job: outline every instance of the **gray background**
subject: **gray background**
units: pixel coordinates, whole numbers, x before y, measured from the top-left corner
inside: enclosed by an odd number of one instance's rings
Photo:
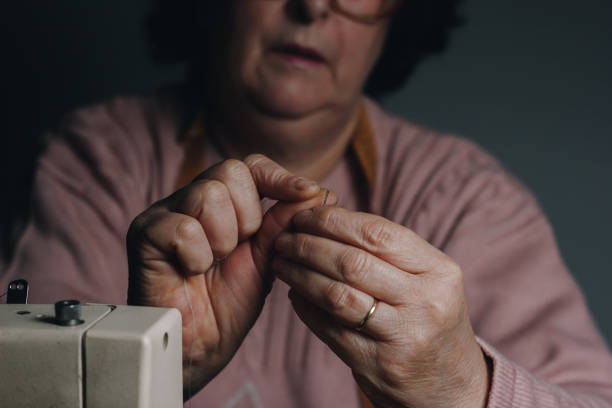
[[[612,259],[610,245],[612,195],[609,178],[612,174],[611,152],[612,114],[612,3],[608,0],[561,1],[545,0],[468,0],[464,8],[469,23],[454,34],[449,51],[422,64],[412,80],[402,90],[382,101],[389,109],[416,122],[471,138],[493,153],[536,194],[553,224],[564,258],[584,291],[599,326],[610,344],[612,340],[612,296]],[[27,200],[29,170],[36,150],[36,140],[42,130],[53,126],[61,115],[74,107],[104,99],[116,94],[144,91],[182,76],[182,67],[165,68],[154,65],[148,58],[142,27],[142,18],[149,5],[147,0],[88,2],[80,0],[56,0],[51,2],[41,1],[3,6],[0,29],[3,56],[2,93],[11,106],[4,110],[2,143],[0,151],[0,182],[4,191],[5,219],[19,211]]]

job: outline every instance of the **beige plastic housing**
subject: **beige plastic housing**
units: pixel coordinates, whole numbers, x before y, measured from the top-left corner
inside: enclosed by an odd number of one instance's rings
[[[14,408],[39,407],[88,408],[112,407],[117,408],[177,408],[183,406],[182,383],[182,362],[181,315],[176,309],[103,305],[83,305],[81,314],[82,324],[70,327],[54,324],[54,305],[32,305],[0,304],[0,406]]]

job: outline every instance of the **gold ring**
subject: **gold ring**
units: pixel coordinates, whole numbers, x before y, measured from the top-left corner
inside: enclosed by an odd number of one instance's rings
[[[374,300],[368,312],[355,329],[358,331],[361,331],[367,322],[374,313],[376,309],[378,304],[378,301],[375,297]]]

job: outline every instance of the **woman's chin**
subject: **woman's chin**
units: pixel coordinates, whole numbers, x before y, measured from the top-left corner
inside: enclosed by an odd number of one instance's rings
[[[263,114],[282,119],[297,119],[302,118],[317,112],[325,108],[328,104],[324,98],[318,97],[314,97],[308,93],[298,94],[300,93],[274,92],[273,93],[259,94],[252,95],[251,100],[257,110]]]
[[[252,105],[263,114],[275,116],[280,118],[295,119],[314,113],[331,105],[334,99],[333,84],[326,75],[298,72],[284,72],[278,73],[274,70],[270,70],[273,75],[266,71],[261,72],[258,76],[249,81],[244,81],[247,98]]]

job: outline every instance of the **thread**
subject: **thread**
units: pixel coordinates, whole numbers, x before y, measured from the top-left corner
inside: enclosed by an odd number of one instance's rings
[[[330,193],[330,191],[329,189],[325,189],[326,193],[325,194],[324,200],[322,204],[322,207],[325,207],[327,203]]]

